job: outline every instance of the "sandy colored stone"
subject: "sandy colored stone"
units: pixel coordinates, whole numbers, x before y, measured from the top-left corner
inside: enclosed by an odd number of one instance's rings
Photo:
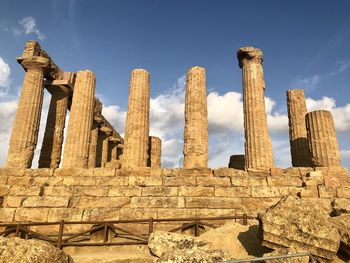
[[[162,146],[161,139],[157,137],[153,136],[149,136],[148,147],[148,166],[153,168],[160,167],[161,165],[161,150]]]
[[[83,71],[76,72],[76,79],[69,120],[67,133],[64,150],[63,161],[63,168],[87,168],[88,164],[90,134],[92,126],[94,109],[95,89],[96,79],[95,75],[92,71],[87,70]]]
[[[184,139],[184,168],[196,168],[207,167],[208,163],[208,131],[207,108],[206,85],[205,69],[201,67],[195,66],[190,69],[187,73],[185,104],[185,116]]]
[[[243,155],[231,155],[230,158],[228,166],[228,168],[232,168],[240,170],[244,170],[245,168],[245,156]]]
[[[97,207],[99,208],[88,208],[84,209],[83,218],[82,220],[84,221],[93,220],[101,220],[99,221],[106,220],[119,220],[120,210],[119,208],[101,207]]]
[[[251,188],[249,187],[243,187],[237,186],[235,187],[215,187],[215,196],[228,197],[247,197],[251,196]]]
[[[148,152],[149,122],[150,98],[150,75],[145,69],[136,69],[131,72],[130,89],[128,101],[128,109],[126,118],[125,135],[122,163],[123,167],[147,167]]]
[[[129,185],[132,186],[158,186],[162,185],[162,178],[160,177],[142,177],[130,176],[129,179]]]
[[[166,186],[196,186],[196,178],[194,177],[189,177],[176,176],[172,177],[163,177],[163,185]]]
[[[154,186],[149,186],[151,187],[146,187],[142,188],[142,196],[177,196],[178,194],[178,188],[176,187],[172,187]]]
[[[231,183],[230,178],[220,177],[197,177],[196,179],[198,187],[199,186],[231,186]]]
[[[185,207],[185,199],[182,197],[132,197],[130,207],[132,208],[136,208],[140,207],[145,208],[181,208]]]
[[[350,214],[343,214],[335,217],[331,217],[331,219],[330,219],[334,226],[338,231],[340,235],[340,240],[342,244],[341,247],[344,247],[343,250],[348,253],[350,252]]]
[[[0,208],[0,212],[1,216],[0,218],[0,222],[11,222],[13,221],[16,209],[14,208]]]
[[[40,208],[40,213],[38,213],[38,209],[37,207],[35,208],[17,208],[15,214],[15,221],[24,222],[32,221],[33,222],[46,222],[47,220],[49,209],[50,208]]]
[[[119,207],[130,204],[130,197],[103,197],[88,196],[84,197],[74,197],[71,201],[71,207],[74,208],[103,208],[107,207],[114,208]]]
[[[198,186],[194,187],[183,186],[179,187],[179,196],[214,196],[214,187],[208,187]]]
[[[305,99],[304,90],[298,89],[291,89],[287,91],[287,102],[289,125],[289,133],[291,153],[292,165],[295,167],[311,167],[312,163],[307,140],[307,133],[306,129],[305,116],[307,112]]]
[[[341,160],[333,119],[331,112],[324,110],[318,110],[306,114],[306,123],[308,143],[310,151],[311,157],[312,165],[318,167],[318,166],[322,167],[341,166]]]
[[[65,197],[51,196],[31,196],[26,199],[23,202],[22,206],[25,207],[67,207],[69,202],[69,198]]]
[[[216,197],[186,197],[186,207],[189,208],[214,208],[218,209],[223,208],[238,208],[242,207],[242,202],[241,198],[227,197],[220,197],[222,198]]]
[[[109,158],[109,134],[106,134],[104,137],[102,144],[102,148],[101,161],[101,166],[103,169],[106,165],[109,159],[108,156]]]
[[[26,263],[72,263],[74,262],[71,257],[64,252],[46,242],[34,239],[26,240],[15,237],[11,238],[0,237],[0,262],[13,263],[19,263],[17,262]]]
[[[65,123],[69,100],[68,96],[64,92],[59,89],[51,94],[51,98],[44,136],[39,161],[39,168],[44,168],[46,167],[54,169],[58,168],[61,161],[61,157],[63,140]]]
[[[94,121],[93,124],[90,134],[89,151],[88,167],[91,168],[95,168],[96,166],[96,161],[97,147],[98,139],[99,129],[96,123]]]
[[[293,247],[297,252],[303,252],[307,251],[323,260],[333,258],[339,247],[340,237],[337,230],[333,226],[327,211],[320,205],[318,201],[314,202],[310,199],[301,199],[289,196],[284,198],[274,206],[269,208],[261,218],[263,234],[263,244],[268,247],[273,249]]]
[[[245,168],[251,168],[266,169],[274,167],[274,161],[271,140],[268,133],[267,118],[265,107],[265,99],[264,95],[265,87],[262,64],[263,58],[262,50],[252,47],[243,47],[238,50],[237,54],[239,65],[243,72],[243,102],[245,142]]]

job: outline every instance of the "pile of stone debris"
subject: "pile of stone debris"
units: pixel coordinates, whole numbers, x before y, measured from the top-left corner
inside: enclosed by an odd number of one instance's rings
[[[147,251],[139,261],[135,258],[131,260],[113,258],[110,253],[105,261],[91,258],[70,256],[46,243],[36,240],[22,240],[18,238],[0,238],[0,262],[47,263],[73,263],[98,262],[102,263],[131,262],[185,263],[199,263],[220,262],[235,259],[247,259],[265,256],[282,255],[306,252],[310,252],[318,262],[350,262],[350,211],[335,202],[331,211],[315,200],[315,201],[289,196],[282,199],[263,214],[259,216],[259,222],[256,221],[247,226],[236,223],[228,223],[216,229],[211,229],[197,237],[163,231],[156,231],[152,233],[149,239]],[[309,263],[309,257],[301,257],[278,260],[270,260],[266,262]],[[115,248],[116,256],[119,248]]]

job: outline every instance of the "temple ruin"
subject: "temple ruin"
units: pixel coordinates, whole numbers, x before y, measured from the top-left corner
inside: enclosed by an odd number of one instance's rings
[[[347,170],[342,165],[331,112],[325,111],[307,112],[303,90],[288,90],[287,96],[292,167],[282,168],[275,166],[271,140],[269,135],[264,97],[263,53],[261,49],[250,47],[239,48],[237,55],[239,66],[242,70],[245,153],[227,156],[228,167],[208,169],[208,130],[205,69],[199,66],[191,67],[187,73],[184,129],[183,168],[165,168],[161,166],[162,139],[149,134],[151,74],[144,69],[135,69],[131,72],[125,134],[124,139],[102,114],[103,105],[95,95],[98,76],[88,69],[69,73],[59,67],[36,41],[28,41],[22,55],[16,59],[25,71],[22,89],[10,139],[6,166],[0,169],[0,221],[5,222],[37,221],[42,222],[103,220],[139,218],[159,218],[232,215],[245,213],[253,217],[264,211],[283,197],[289,195],[298,196],[304,199],[317,199],[327,208],[334,202],[350,210],[350,181]],[[44,89],[52,94],[43,141],[41,148],[38,168],[31,169],[34,152],[37,146]],[[66,128],[65,124],[68,110],[71,114]]]

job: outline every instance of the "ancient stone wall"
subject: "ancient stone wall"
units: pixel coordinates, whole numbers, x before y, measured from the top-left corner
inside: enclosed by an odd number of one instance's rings
[[[213,169],[165,169],[157,168],[115,169],[100,168],[90,169],[28,169],[24,170],[8,168],[1,168],[0,173],[0,218],[1,222],[26,221],[57,221],[63,219],[69,221],[105,220],[131,219],[152,217],[157,218],[207,216],[232,215],[246,213],[255,216],[277,202],[282,196],[290,195],[313,199],[317,198],[327,208],[331,209],[331,203],[335,200],[341,205],[350,209],[350,177],[342,176],[348,172],[342,168],[335,169],[323,168],[291,168],[283,170],[272,169],[268,172],[249,172],[227,168]]]

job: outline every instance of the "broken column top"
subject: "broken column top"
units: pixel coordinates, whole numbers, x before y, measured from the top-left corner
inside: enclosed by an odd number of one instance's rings
[[[145,74],[148,74],[149,76],[149,72],[147,70],[143,69],[133,69],[132,72],[132,74],[143,74],[141,73]]]
[[[253,60],[257,62],[262,63],[263,59],[263,54],[261,49],[260,48],[256,48],[249,46],[240,48],[239,49],[237,53],[237,56],[239,63],[240,68],[242,68],[245,60]]]
[[[205,71],[205,68],[200,66],[194,66],[189,69],[190,70],[192,71],[193,70]]]

